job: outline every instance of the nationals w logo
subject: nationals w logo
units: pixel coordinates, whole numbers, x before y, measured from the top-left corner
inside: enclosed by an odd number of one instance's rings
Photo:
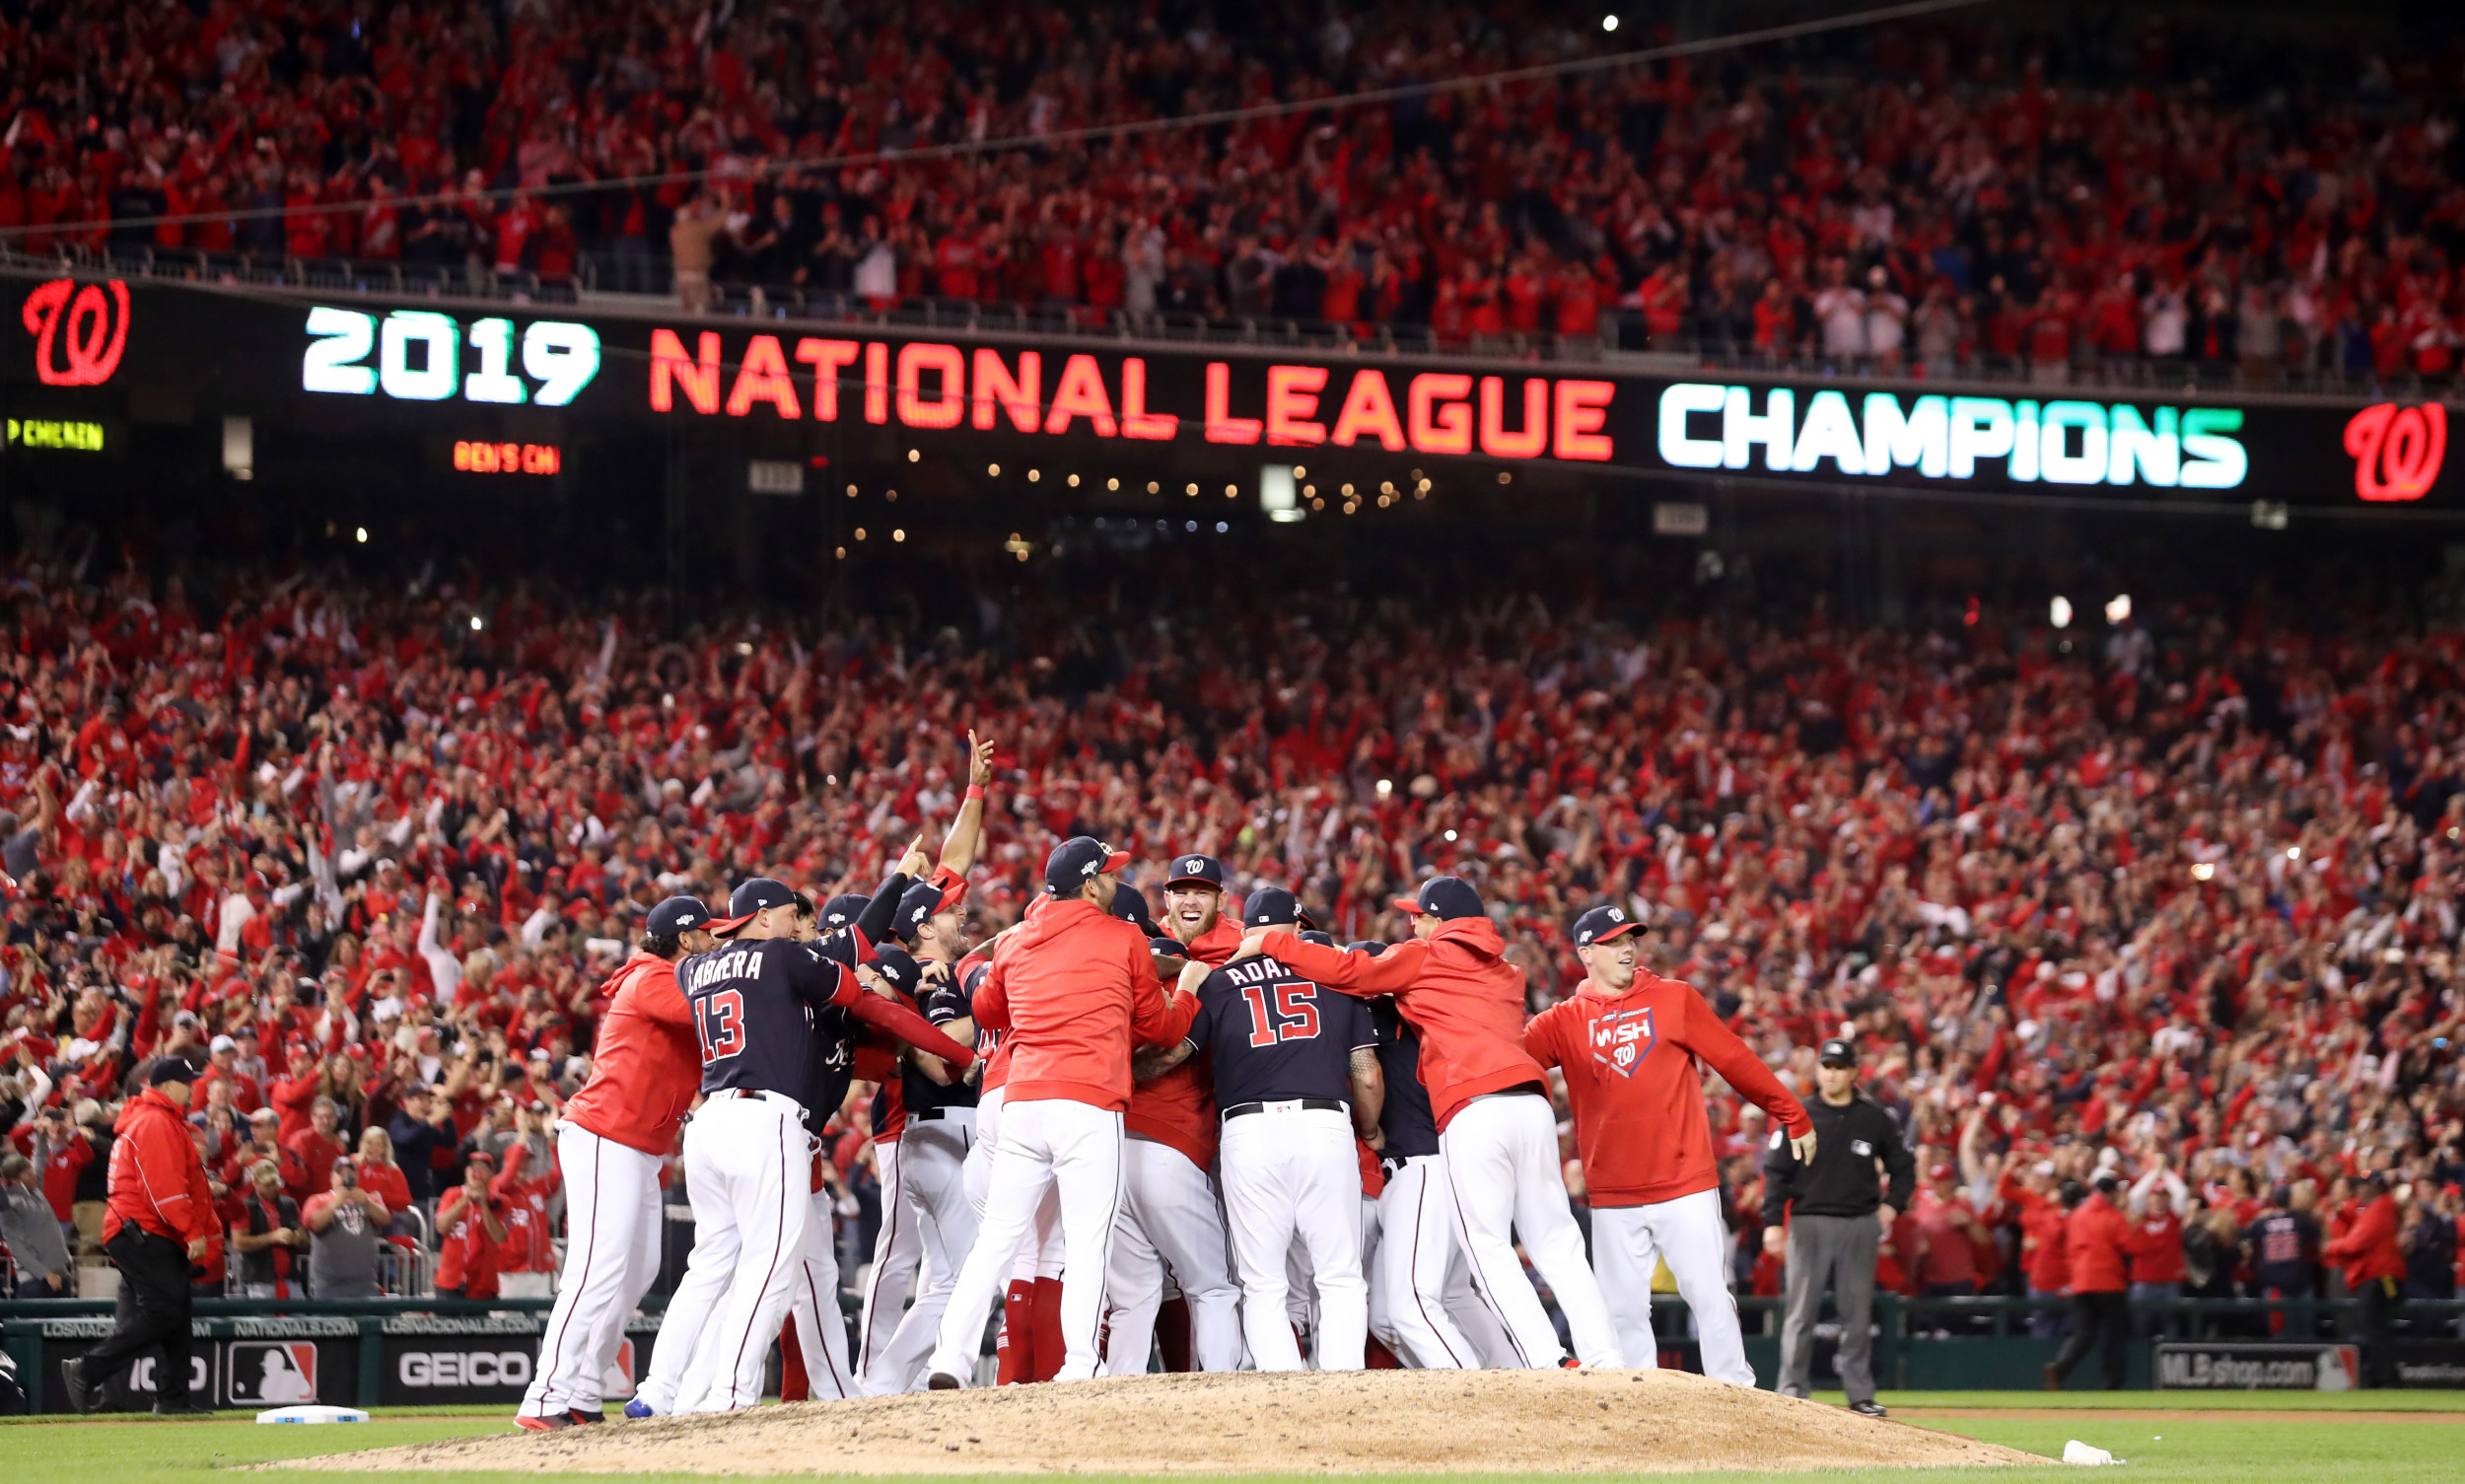
[[[102,385],[113,375],[121,360],[129,325],[130,299],[124,280],[111,280],[106,285],[77,285],[70,279],[57,279],[40,284],[26,298],[21,319],[28,332],[35,337],[35,372],[42,385],[69,387]]]
[[[1634,1068],[1656,1042],[1652,1008],[1643,1007],[1598,1017],[1589,1023],[1588,1030],[1595,1063],[1613,1071],[1622,1077],[1631,1077]]]

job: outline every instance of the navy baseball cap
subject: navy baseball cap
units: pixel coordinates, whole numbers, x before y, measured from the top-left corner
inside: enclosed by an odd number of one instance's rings
[[[1394,907],[1420,914],[1434,915],[1446,920],[1482,917],[1485,913],[1479,894],[1467,882],[1453,876],[1437,876],[1424,883],[1416,896],[1393,898]]]
[[[912,996],[917,993],[921,980],[921,966],[915,958],[904,950],[894,947],[885,947],[877,951],[873,962],[876,971],[902,993]]]
[[[1159,935],[1159,928],[1152,918],[1144,890],[1123,882],[1114,893],[1110,907],[1111,914],[1130,923],[1151,938]]]
[[[1373,957],[1380,956],[1390,946],[1380,940],[1359,940],[1347,945],[1347,952],[1362,952]]]
[[[1243,902],[1242,925],[1246,928],[1305,928],[1313,925],[1300,906],[1294,893],[1283,888],[1270,886],[1253,889]]]
[[[1050,854],[1045,870],[1046,889],[1056,895],[1074,894],[1089,880],[1100,874],[1115,872],[1128,863],[1129,856],[1091,836],[1078,836],[1065,841]]]
[[[1199,854],[1178,856],[1171,861],[1170,875],[1164,884],[1166,889],[1186,883],[1202,884],[1221,890],[1225,885],[1225,873],[1223,865],[1215,857]]]
[[[901,936],[912,940],[920,928],[936,914],[948,908],[960,898],[964,890],[963,883],[954,883],[947,889],[929,880],[912,883],[901,896],[893,920],[893,929]]]
[[[159,1087],[172,1082],[192,1083],[196,1080],[197,1073],[193,1065],[183,1058],[176,1056],[165,1056],[158,1059],[151,1068],[148,1081],[150,1086]]]
[[[1334,948],[1334,943],[1331,934],[1320,930],[1311,929],[1301,932],[1298,936],[1303,942],[1323,947]]]
[[[869,893],[842,893],[826,899],[816,915],[820,927],[826,930],[848,926],[870,905],[872,898]]]
[[[667,898],[653,908],[646,922],[646,931],[653,936],[675,938],[688,931],[707,926],[714,920],[705,903],[695,897],[680,895]]]
[[[1149,946],[1152,953],[1165,956],[1186,958],[1189,954],[1186,946],[1167,936],[1150,936]]]
[[[766,878],[753,878],[738,885],[732,893],[728,918],[708,923],[709,930],[715,935],[724,936],[734,931],[758,912],[774,907],[793,904],[798,898],[798,893],[781,882]]]
[[[1819,1063],[1831,1065],[1857,1066],[1858,1058],[1855,1047],[1848,1039],[1832,1038],[1824,1041],[1821,1045],[1818,1057]]]
[[[1602,906],[1588,910],[1578,917],[1570,931],[1574,944],[1578,948],[1613,941],[1628,934],[1643,931],[1645,925],[1627,915],[1620,907]]]

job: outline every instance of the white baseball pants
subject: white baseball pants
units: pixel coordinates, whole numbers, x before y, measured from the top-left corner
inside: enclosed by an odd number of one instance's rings
[[[536,1418],[569,1410],[598,1411],[603,1407],[605,1378],[622,1342],[624,1322],[658,1275],[661,1261],[663,1209],[659,1184],[660,1159],[568,1122],[558,1127],[557,1151],[566,1202],[568,1244],[555,1304],[544,1332],[536,1371],[519,1412]]]
[[[1154,1327],[1168,1274],[1189,1306],[1195,1365],[1206,1372],[1238,1370],[1241,1356],[1239,1293],[1232,1277],[1223,1217],[1209,1176],[1180,1150],[1135,1134],[1124,1139],[1124,1195],[1107,1277],[1108,1328],[1106,1375],[1145,1375],[1154,1344]]]
[[[728,1275],[720,1301],[702,1330],[694,1358],[676,1396],[677,1413],[725,1411],[759,1405],[769,1350],[785,1321],[810,1220],[810,1166],[802,1108],[779,1095],[751,1095],[724,1092],[710,1095],[687,1128],[683,1149],[696,1219],[696,1239],[688,1269],[707,1261]]]
[[[859,1316],[856,1367],[859,1376],[870,1375],[900,1321],[901,1312],[913,1289],[924,1251],[917,1216],[904,1186],[900,1165],[900,1138],[873,1141],[881,1216],[872,1262],[865,1285]]]
[[[1478,1097],[1459,1110],[1442,1133],[1443,1166],[1474,1286],[1508,1332],[1521,1368],[1544,1369],[1559,1365],[1565,1355],[1548,1315],[1514,1252],[1515,1234],[1566,1316],[1578,1359],[1587,1367],[1616,1367],[1620,1356],[1596,1279],[1586,1259],[1582,1233],[1572,1216],[1559,1161],[1555,1117],[1548,1099],[1535,1094]]]
[[[1297,1236],[1305,1248],[1317,1301],[1317,1360],[1320,1371],[1362,1370],[1368,1329],[1368,1292],[1362,1269],[1361,1181],[1350,1119],[1342,1110],[1271,1109],[1224,1121],[1220,1163],[1232,1255],[1241,1286],[1243,1330],[1259,1371],[1299,1371],[1303,1363],[1288,1319],[1289,1256]]]
[[[993,1161],[984,1221],[949,1302],[929,1370],[967,1382],[975,1373],[986,1313],[1048,1193],[1058,1192],[1064,1243],[1061,1309],[1067,1355],[1056,1380],[1092,1379],[1096,1370],[1105,1274],[1122,1193],[1122,1114],[1066,1098],[1006,1102],[1000,1114],[1000,1148]]]
[[[914,1301],[886,1339],[877,1345],[869,1368],[862,1375],[865,1394],[890,1394],[919,1388],[924,1380],[923,1367],[937,1335],[960,1267],[974,1246],[979,1221],[963,1189],[963,1166],[976,1140],[974,1108],[943,1108],[932,1121],[911,1116],[898,1142],[896,1164],[904,1207],[916,1232],[922,1266],[914,1282]]]
[[[812,1399],[846,1398],[862,1394],[848,1364],[848,1329],[839,1302],[839,1280],[833,1218],[836,1199],[826,1188],[812,1192],[807,1232],[798,1272],[791,1293],[790,1313]]]
[[[1374,1261],[1372,1304],[1374,1328],[1400,1361],[1419,1369],[1479,1369],[1482,1363],[1469,1340],[1446,1309],[1451,1278],[1460,1279],[1467,1271],[1459,1255],[1442,1155],[1412,1157],[1389,1174],[1378,1202],[1380,1235]]]
[[[1705,1190],[1664,1202],[1627,1207],[1593,1207],[1592,1216],[1593,1253],[1600,1287],[1625,1366],[1655,1370],[1658,1356],[1652,1315],[1652,1287],[1656,1261],[1664,1258],[1696,1321],[1705,1375],[1735,1384],[1754,1386],[1754,1375],[1744,1356],[1734,1299],[1726,1281],[1729,1236],[1721,1219],[1718,1190]]]

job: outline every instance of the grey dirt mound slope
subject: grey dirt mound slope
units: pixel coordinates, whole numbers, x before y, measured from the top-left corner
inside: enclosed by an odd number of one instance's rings
[[[1169,1375],[782,1406],[727,1415],[613,1423],[541,1435],[523,1433],[335,1455],[273,1466],[347,1470],[491,1470],[612,1473],[665,1471],[737,1475],[792,1473],[1612,1472],[2023,1464],[2047,1461],[2018,1451],[1674,1372]]]

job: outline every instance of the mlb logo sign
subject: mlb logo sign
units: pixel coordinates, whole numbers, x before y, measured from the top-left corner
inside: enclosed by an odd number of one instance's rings
[[[228,1345],[225,1368],[229,1403],[236,1406],[273,1406],[317,1400],[317,1350],[314,1341],[235,1341]]]
[[[1634,1068],[1653,1047],[1656,1039],[1651,1007],[1644,1007],[1604,1016],[1590,1023],[1589,1035],[1596,1064],[1607,1067],[1622,1077],[1631,1077]]]

